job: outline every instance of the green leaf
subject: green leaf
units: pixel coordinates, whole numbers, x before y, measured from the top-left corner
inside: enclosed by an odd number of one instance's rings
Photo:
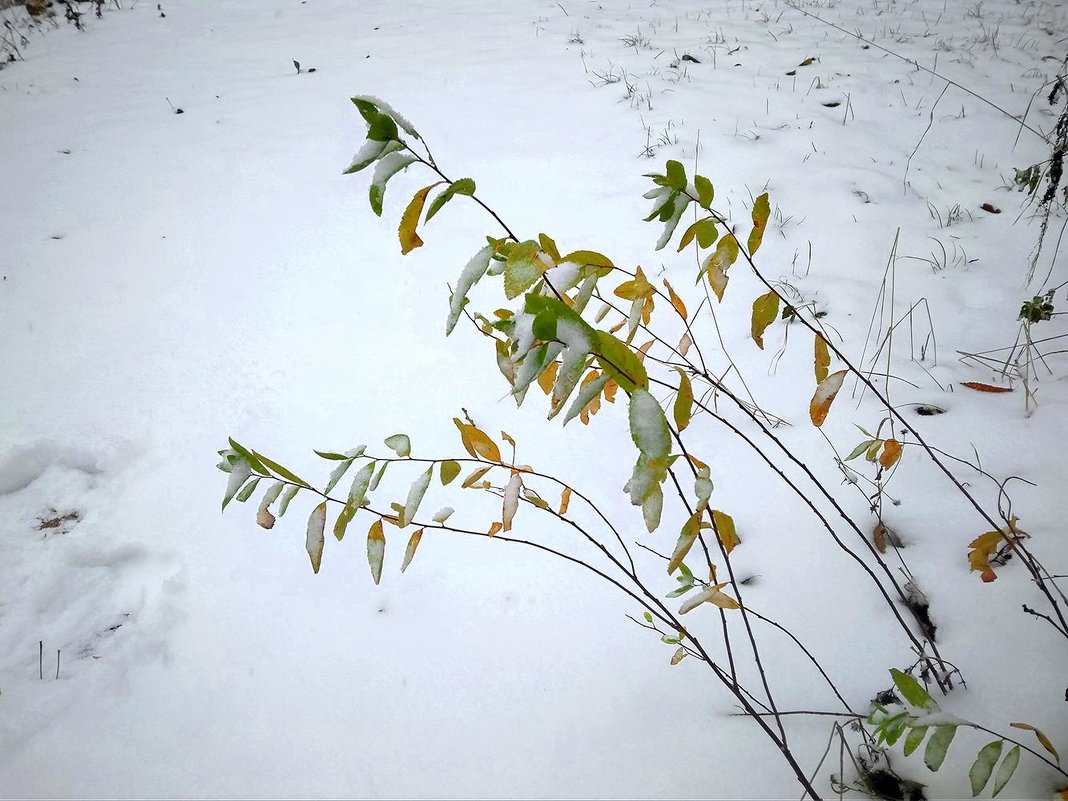
[[[687,186],[687,179],[684,166],[679,161],[673,160],[668,160],[666,164],[666,173],[667,183],[672,189],[680,192],[685,190]]]
[[[385,439],[384,443],[400,457],[409,457],[411,451],[410,440],[408,436],[404,434],[395,434]]]
[[[430,191],[439,184],[435,183],[421,189],[412,198],[402,215],[398,231],[398,237],[400,242],[402,256],[423,245],[423,241],[416,231],[426,199]]]
[[[538,239],[542,251],[546,253],[555,264],[559,264],[561,260],[558,248],[554,240],[546,234],[540,233]]]
[[[377,488],[387,468],[390,463],[387,461],[383,461],[377,472],[371,480],[369,487],[369,491],[375,491]]]
[[[1002,740],[996,740],[983,747],[979,752],[969,771],[969,776],[973,797],[978,796],[986,786],[990,779],[994,767],[1001,755],[1004,743]]]
[[[380,113],[376,113],[368,117],[365,115],[368,121],[367,139],[375,141],[391,141],[398,139],[398,127],[393,119],[388,115]]]
[[[450,298],[450,310],[446,325],[446,336],[450,335],[459,319],[467,300],[467,296],[471,289],[486,273],[491,261],[493,253],[493,246],[486,246],[476,253],[463,269],[458,279],[457,284]]]
[[[703,218],[691,224],[684,233],[682,238],[678,247],[678,253],[683,250],[696,238],[700,248],[705,249],[709,248],[715,242],[718,237],[718,232],[715,221],[709,218]]]
[[[682,368],[676,368],[680,378],[680,385],[673,406],[673,415],[676,426],[680,433],[688,426],[691,419],[694,397],[690,380]]]
[[[928,731],[928,726],[915,726],[910,729],[904,741],[903,752],[906,757],[912,754],[922,743]]]
[[[372,210],[377,216],[381,216],[383,209],[383,200],[385,187],[390,178],[413,163],[417,161],[416,157],[410,154],[402,152],[394,152],[383,157],[376,166],[369,189],[369,202]]]
[[[998,770],[995,779],[992,795],[994,798],[1003,790],[1012,777],[1018,765],[1021,751],[1020,746],[1016,745],[1007,753]]]
[[[305,488],[311,488],[311,485],[300,478],[283,466],[271,460],[258,452],[254,452],[257,459],[278,476],[289,480]]]
[[[314,450],[314,453],[324,459],[336,461],[344,461],[353,458],[343,454],[334,452],[330,452]]]
[[[652,459],[662,459],[668,456],[671,443],[670,429],[662,408],[657,400],[646,390],[636,390],[631,397],[629,407],[629,421],[632,438],[642,455]]]
[[[660,250],[664,248],[670,240],[678,224],[691,201],[689,197],[685,195],[679,195],[672,205],[671,212],[665,217],[664,211],[661,212],[661,221],[665,222],[665,226],[655,246],[654,250]]]
[[[553,388],[548,419],[552,419],[563,409],[563,405],[574,390],[587,367],[589,350],[582,347],[580,342],[565,349]]]
[[[669,575],[679,568],[699,535],[702,528],[701,512],[693,515],[685,522],[681,531],[674,551],[669,561],[667,568]]]
[[[755,254],[762,242],[768,219],[770,215],[770,208],[768,194],[765,192],[756,199],[752,212],[753,228],[750,233],[748,240],[747,247],[750,255]]]
[[[380,582],[384,558],[385,542],[382,520],[378,518],[372,525],[368,533],[367,542],[367,557],[373,580],[377,586]]]
[[[301,487],[294,485],[289,485],[284,491],[279,502],[277,513],[277,517],[281,518],[286,512],[290,503],[300,490]]]
[[[343,539],[348,525],[354,517],[357,511],[357,507],[352,505],[346,504],[343,508],[334,524],[333,531],[335,537],[339,542]]]
[[[440,478],[443,485],[448,485],[458,476],[461,470],[461,465],[457,462],[452,460],[442,461],[440,467]]]
[[[694,175],[694,185],[697,192],[699,205],[706,210],[710,210],[714,195],[713,185],[709,179],[700,175]]]
[[[561,321],[565,322],[576,328],[580,336],[592,339],[594,335],[594,330],[582,317],[561,301],[553,297],[544,296],[531,293],[526,296],[524,310],[535,317],[531,328],[536,338],[546,341],[558,340],[558,326]]]
[[[324,534],[327,505],[325,501],[313,509],[309,518],[307,527],[306,548],[310,558],[314,573],[319,573],[324,545]]]
[[[649,623],[653,623],[653,618],[652,614],[648,611],[645,611],[643,615],[644,619]]]
[[[357,107],[366,120],[370,113],[383,113],[389,116],[408,134],[418,139],[422,138],[407,119],[400,114],[387,103],[373,96],[355,96],[350,99]]]
[[[410,523],[417,513],[420,504],[431,481],[433,472],[433,466],[430,466],[411,486],[404,506],[404,510],[400,517],[400,525],[402,528]]]
[[[659,485],[653,487],[653,489],[642,505],[643,518],[648,532],[651,533],[657,529],[660,523],[663,506],[663,492]]]
[[[229,438],[228,441],[234,451],[235,451],[248,462],[252,469],[258,473],[265,474],[269,472],[263,463],[255,452],[248,449],[236,442],[233,438]]]
[[[908,703],[914,707],[928,713],[939,711],[939,707],[931,696],[913,676],[891,667],[890,673],[897,688]]]
[[[576,250],[558,259],[558,263],[574,263],[579,265],[588,267],[613,268],[614,264],[608,257],[598,252],[587,250]]]
[[[775,321],[778,315],[780,298],[773,290],[755,299],[752,310],[751,336],[760,349],[764,349],[763,335],[768,326]]]
[[[421,541],[424,530],[421,528],[414,532],[411,536],[407,545],[405,553],[400,570],[403,573],[411,562]]]
[[[511,300],[526,292],[544,273],[547,269],[547,265],[536,256],[540,249],[537,242],[531,240],[513,245],[506,260],[504,271],[504,284],[506,297]]]
[[[609,375],[624,391],[631,393],[648,388],[649,382],[645,367],[629,346],[611,334],[599,330],[595,332],[596,341],[594,354],[603,371]]]
[[[878,444],[878,440],[865,440],[860,443],[845,459],[844,461],[849,461],[855,459],[865,452],[874,444]]]
[[[344,169],[343,174],[353,174],[366,168],[383,156],[402,148],[399,142],[387,142],[372,140],[367,140],[354,155],[348,168]]]
[[[255,478],[243,487],[241,491],[235,496],[235,500],[242,503],[247,502],[255,491],[261,479],[259,478]]]
[[[937,772],[942,765],[949,747],[957,731],[957,725],[941,725],[934,727],[935,730],[928,741],[925,750],[924,759],[925,763],[930,770]]]
[[[476,188],[475,182],[469,178],[463,178],[453,182],[440,193],[431,203],[427,210],[425,222],[429,222],[441,209],[441,208],[457,194],[468,196],[472,196],[475,192]]]

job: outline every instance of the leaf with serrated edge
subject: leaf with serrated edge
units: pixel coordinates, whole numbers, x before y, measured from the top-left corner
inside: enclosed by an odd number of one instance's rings
[[[828,414],[830,407],[842,384],[847,374],[846,369],[830,375],[818,385],[810,404],[810,419],[816,427],[822,426]]]
[[[419,236],[416,230],[421,216],[426,199],[429,193],[439,183],[435,183],[421,189],[412,198],[402,215],[398,231],[398,237],[400,242],[402,256],[423,245],[423,241]]]
[[[1021,751],[1020,746],[1016,745],[1008,752],[999,767],[996,775],[991,797],[997,797],[1011,779],[1018,765]]]
[[[414,557],[422,537],[424,529],[421,528],[414,532],[411,536],[407,545],[405,553],[400,570],[403,573]]]
[[[400,152],[393,152],[383,157],[378,163],[375,168],[369,190],[369,202],[372,210],[377,216],[381,216],[383,209],[383,201],[385,188],[390,178],[416,161],[416,157],[408,153]]]
[[[978,796],[986,786],[989,781],[996,763],[1000,757],[1004,744],[1003,740],[996,740],[986,745],[979,751],[976,759],[969,770],[969,778],[973,797]]]
[[[455,287],[450,298],[450,309],[446,324],[446,336],[450,335],[457,323],[463,310],[468,294],[473,286],[485,275],[492,259],[493,251],[493,246],[486,246],[475,254],[462,270]]]
[[[315,574],[319,572],[325,540],[324,535],[327,505],[325,501],[313,509],[308,521],[306,539],[306,548]]]

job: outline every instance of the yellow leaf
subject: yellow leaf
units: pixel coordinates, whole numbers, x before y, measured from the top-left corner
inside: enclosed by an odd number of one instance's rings
[[[482,431],[475,426],[470,424],[464,424],[471,447],[477,455],[490,461],[501,462],[501,455],[498,446]]]
[[[453,421],[460,433],[463,446],[470,456],[477,457],[477,455],[472,445],[468,431],[468,425],[464,423],[458,418],[453,418]]]
[[[545,395],[551,394],[557,375],[560,365],[559,360],[554,360],[541,374],[537,380]]]
[[[491,526],[487,533],[487,536],[493,537],[502,530],[503,524],[499,521],[494,521]]]
[[[502,439],[510,444],[514,448],[516,447],[516,443],[512,437],[502,430],[501,435]]]
[[[1052,755],[1059,765],[1059,754],[1045,734],[1036,727],[1030,724],[1019,722],[1009,724],[1014,728],[1025,730],[1029,730],[1033,732],[1041,745]]]
[[[778,315],[780,298],[773,290],[759,297],[753,302],[751,329],[752,338],[760,349],[764,349],[763,335],[767,327],[774,322]]]
[[[750,233],[748,240],[748,250],[750,255],[754,255],[761,244],[770,213],[770,207],[768,193],[765,192],[756,199],[752,212],[753,229]]]
[[[372,577],[376,585],[380,583],[385,547],[385,540],[382,522],[379,518],[372,525],[368,533],[367,542],[367,555]]]
[[[734,522],[731,516],[718,510],[712,510],[715,531],[724,548],[725,552],[729,555],[734,548],[741,543],[736,531]]]
[[[848,372],[843,370],[830,375],[818,385],[810,403],[810,419],[816,427],[821,427],[829,412],[830,407]]]
[[[971,571],[980,571],[982,581],[989,582],[996,580],[997,576],[989,562],[990,557],[998,550],[1004,537],[1003,531],[990,531],[979,536],[969,544],[969,563]]]
[[[623,328],[627,323],[627,319],[623,319],[617,323],[611,328],[609,329],[608,333],[613,334]]]
[[[673,417],[677,428],[680,433],[688,426],[691,419],[694,397],[690,380],[682,368],[676,368],[680,377],[680,383],[673,407]]]
[[[437,184],[435,183],[420,190],[413,198],[403,213],[398,231],[402,255],[409,253],[410,251],[423,245],[423,240],[418,236],[416,229],[421,216],[426,199],[429,193]]]
[[[671,304],[683,320],[688,319],[688,313],[685,304],[675,291],[665,277],[663,282],[668,291]]]
[[[720,239],[715,250],[708,258],[705,263],[705,272],[710,285],[718,300],[722,301],[723,295],[728,282],[727,270],[737,259],[739,252],[739,248],[737,240],[733,234],[728,234]]]
[[[829,370],[830,360],[830,356],[827,342],[821,334],[817,333],[815,336],[814,349],[814,366],[816,382],[819,384],[827,378]]]
[[[722,609],[737,609],[741,607],[736,600],[720,591],[725,584],[717,584],[706,588],[689,598],[679,609],[679,614],[685,614],[705,602],[709,602]]]
[[[641,268],[641,267],[636,268],[635,278],[620,285],[615,289],[614,294],[620,298],[633,301],[639,298],[650,298],[655,292],[655,288],[648,281]]]
[[[718,591],[721,587],[726,586],[725,583],[712,586],[715,592],[711,594],[708,601],[718,607],[723,609],[732,610],[741,608],[738,601],[723,593]]]
[[[652,313],[654,309],[654,299],[652,295],[644,298],[641,311],[642,320],[643,324],[648,325],[650,321]]]
[[[892,438],[884,441],[883,446],[882,453],[879,458],[880,465],[885,469],[889,469],[899,460],[902,453],[902,444],[898,441]]]
[[[487,467],[482,467],[475,470],[463,481],[462,488],[470,488],[492,469],[492,466],[485,466]]]

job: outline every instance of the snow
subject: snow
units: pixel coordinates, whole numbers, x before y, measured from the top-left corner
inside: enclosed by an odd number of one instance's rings
[[[218,510],[228,479],[213,466],[229,435],[321,486],[334,465],[313,454],[406,432],[415,458],[452,458],[463,452],[450,420],[464,409],[484,432],[509,431],[518,442],[518,460],[581,488],[634,540],[668,553],[686,517],[668,490],[659,531],[649,536],[622,488],[636,459],[622,393],[585,427],[544,421],[550,404],[537,387],[517,410],[483,337],[464,323],[446,340],[450,283],[498,226],[460,196],[419,231],[427,245],[401,259],[396,226],[409,196],[428,182],[415,165],[391,180],[380,219],[367,206],[369,173],[341,175],[365,130],[351,96],[381,97],[413,121],[448,176],[467,177],[521,239],[546,231],[565,253],[588,247],[677,288],[690,310],[712,303],[723,339],[704,331],[696,344],[725,371],[725,348],[762,406],[795,424],[774,431],[866,526],[869,484],[843,485],[826,440],[806,422],[813,387],[811,334],[776,320],[760,353],[748,337],[751,299],[766,291],[739,260],[722,301],[704,299],[691,254],[653,253],[660,223],[643,224],[649,179],[671,157],[709,177],[744,242],[751,199],[768,190],[773,208],[757,262],[825,316],[832,342],[859,359],[872,313],[884,325],[924,299],[932,317],[916,313],[894,333],[891,399],[932,444],[1005,479],[1030,547],[1059,575],[1068,561],[1062,494],[1068,483],[1068,382],[1054,340],[1030,417],[1021,391],[993,396],[959,386],[999,377],[957,356],[1012,345],[1020,302],[1068,278],[1052,247],[1062,220],[1054,218],[1035,284],[1025,285],[1036,231],[1012,172],[1048,158],[1049,148],[1016,121],[879,47],[934,69],[1047,132],[1055,122],[1040,91],[1063,60],[1068,8],[1039,0],[802,3],[803,8],[873,40],[871,47],[780,2],[462,0],[452,3],[321,0],[190,1],[124,4],[78,32],[61,21],[28,29],[21,60],[0,69],[0,376],[0,797],[799,797],[796,782],[774,748],[695,658],[670,666],[673,649],[623,616],[641,612],[626,596],[579,569],[523,547],[428,529],[407,572],[398,574],[407,533],[388,527],[381,587],[370,581],[362,537],[325,538],[321,572],[312,575],[301,534],[316,500],[302,492],[269,532],[255,525],[259,497]],[[929,599],[943,654],[965,672],[969,687],[939,700],[946,714],[1006,732],[1010,720],[1035,724],[1065,752],[1065,645],[1019,606],[1045,607],[1021,566],[1011,561],[989,585],[968,572],[966,543],[989,528],[907,437],[885,512],[915,581]],[[748,608],[773,617],[804,641],[859,709],[915,658],[869,582],[745,443],[699,414],[686,431],[715,484],[710,502],[735,518],[741,543],[732,555]],[[767,674],[782,708],[832,707],[834,700],[788,638],[759,627]],[[893,751],[893,766],[943,798],[965,793],[968,764],[989,737],[961,729],[938,775]],[[822,431],[846,455],[885,413],[845,383]],[[423,509],[457,508],[449,523],[484,531],[502,512],[497,496],[429,483]],[[512,534],[601,558],[571,531],[520,503]],[[814,767],[827,740],[827,720],[790,719],[791,746]],[[1025,756],[1007,795],[1047,798],[1058,776]],[[382,502],[404,498],[420,466],[395,463],[380,485]],[[720,658],[718,611],[706,604],[685,618]],[[997,507],[997,484],[956,461],[951,467],[988,508]],[[468,307],[489,314],[504,303],[498,280],[481,279]],[[661,597],[675,587],[658,559],[630,547]],[[560,489],[524,475],[523,484],[549,499]],[[896,240],[894,287],[882,282]],[[945,415],[916,417],[917,404],[939,406]],[[1056,316],[1034,335],[1064,334]],[[577,503],[576,517],[595,527],[597,517]],[[744,432],[767,441],[738,414]]]

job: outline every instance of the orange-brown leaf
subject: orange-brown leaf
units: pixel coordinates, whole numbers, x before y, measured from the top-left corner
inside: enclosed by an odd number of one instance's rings
[[[562,492],[561,497],[558,514],[563,515],[567,513],[572,493],[571,487],[565,487]]]
[[[560,365],[559,360],[554,360],[541,374],[537,380],[538,384],[546,395],[551,394],[558,372]]]
[[[842,384],[848,372],[843,370],[830,375],[819,384],[810,403],[810,419],[816,427],[822,426],[829,412],[830,407]]]
[[[884,441],[882,451],[879,460],[880,465],[885,469],[891,468],[900,458],[902,451],[902,444],[898,441],[892,438]]]
[[[668,291],[671,304],[683,320],[688,319],[688,313],[685,304],[675,291],[665,277],[663,282]]]
[[[969,544],[969,563],[971,571],[979,571],[983,582],[992,582],[998,577],[989,563],[990,557],[997,551],[1004,537],[1002,531],[990,531],[979,536]]]
[[[1004,393],[1013,392],[1012,388],[992,385],[979,382],[962,382],[962,386],[964,386],[977,391],[989,393]]]
[[[502,530],[504,524],[500,521],[494,521],[491,526],[487,533],[487,536],[493,537]]]
[[[1035,735],[1041,745],[1052,755],[1058,763],[1060,762],[1058,753],[1047,736],[1036,727],[1027,723],[1015,722],[1010,724],[1011,727],[1019,729],[1032,731]]]
[[[886,530],[883,524],[880,522],[875,527],[873,531],[873,541],[878,551],[882,554],[886,553],[887,547],[887,541]]]

